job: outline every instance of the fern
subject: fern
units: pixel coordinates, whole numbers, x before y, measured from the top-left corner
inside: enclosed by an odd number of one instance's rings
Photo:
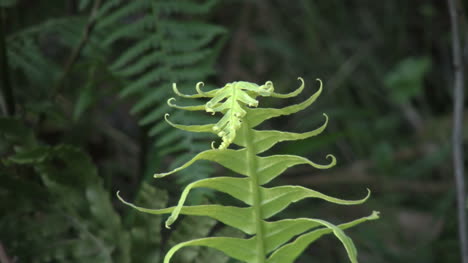
[[[301,85],[296,91],[286,94],[275,93],[271,81],[261,86],[252,83],[238,82],[228,84],[222,88],[203,92],[197,84],[197,95],[183,95],[175,89],[176,94],[189,98],[211,98],[206,104],[192,107],[179,107],[170,102],[169,104],[180,109],[192,111],[205,110],[209,112],[221,112],[224,116],[218,123],[205,125],[179,125],[168,121],[173,127],[190,132],[206,132],[218,134],[223,140],[220,148],[203,151],[183,165],[169,172],[156,174],[156,178],[164,177],[183,170],[199,160],[207,160],[215,162],[242,175],[244,177],[218,177],[200,180],[192,183],[184,189],[177,206],[163,209],[149,209],[140,207],[125,201],[118,195],[119,199],[126,204],[140,211],[153,214],[170,214],[165,226],[170,227],[180,214],[211,217],[239,230],[252,237],[246,238],[224,237],[210,237],[183,242],[173,247],[166,255],[164,262],[169,263],[174,254],[181,248],[191,246],[204,246],[214,248],[237,260],[252,263],[289,263],[294,261],[308,245],[323,235],[333,233],[343,244],[352,263],[357,262],[357,251],[352,241],[342,230],[369,220],[378,219],[378,211],[369,216],[337,226],[320,219],[303,218],[266,221],[293,203],[306,198],[318,198],[335,204],[348,205],[360,204],[367,200],[371,192],[363,199],[350,201],[331,197],[316,191],[299,186],[286,185],[269,188],[263,186],[277,177],[290,166],[306,164],[319,169],[326,169],[335,165],[336,161],[332,155],[326,155],[331,163],[323,165],[317,164],[305,158],[293,155],[276,155],[263,157],[257,156],[279,142],[304,139],[320,134],[326,127],[329,118],[325,115],[325,123],[314,131],[303,133],[295,133],[276,131],[254,130],[256,126],[271,118],[295,113],[306,108],[314,102],[322,91],[322,84],[318,91],[302,103],[278,109],[268,108],[255,108],[259,102],[255,98],[260,95],[281,98],[290,98],[298,95],[304,89],[304,82],[300,77]],[[226,193],[246,204],[247,207],[215,205],[184,206],[185,201],[191,190],[203,187]],[[237,150],[227,148],[231,142],[242,148]]]
[[[8,35],[6,39],[6,51],[8,56],[9,68],[13,79],[12,86],[17,103],[21,105],[24,110],[34,113],[45,113],[49,117],[55,118],[63,110],[54,106],[50,98],[54,94],[54,90],[59,83],[64,80],[64,70],[61,66],[63,58],[58,58],[57,54],[51,53],[49,47],[51,39],[55,39],[53,49],[61,50],[73,50],[82,37],[82,31],[86,24],[86,18],[79,16],[68,16],[70,17],[55,18],[49,19]],[[85,58],[94,57],[88,61],[87,68],[93,68],[97,68],[97,56],[92,55],[102,53],[97,44],[97,39],[93,35],[89,37],[88,43],[81,53]],[[73,89],[80,87],[80,83],[73,87],[67,85],[67,90],[61,95],[66,95],[73,93]],[[89,65],[90,60],[93,64],[91,67]],[[91,83],[95,80],[88,80]]]
[[[113,206],[108,189],[104,187],[103,180],[97,173],[97,169],[88,155],[75,147],[68,145],[47,146],[39,143],[32,130],[16,119],[0,118],[0,138],[2,143],[0,165],[0,175],[2,179],[0,186],[0,207],[7,212],[0,215],[0,229],[2,240],[12,254],[17,255],[19,261],[43,263],[49,262],[124,263],[138,262],[145,263],[154,263],[163,261],[159,250],[154,248],[175,244],[188,238],[196,238],[206,236],[216,222],[208,217],[198,221],[191,218],[183,219],[179,226],[182,230],[170,234],[167,240],[163,240],[161,232],[161,218],[155,218],[148,214],[136,213],[131,218],[119,215]],[[168,200],[167,192],[143,183],[135,202],[159,208],[164,207]],[[207,252],[199,248],[176,255],[189,262],[198,255],[205,256]],[[4,144],[11,144],[15,149],[14,154],[4,150]],[[196,227],[198,231],[193,231],[190,227]]]
[[[50,55],[46,55],[42,49],[42,39],[52,36],[58,36],[58,42],[64,47],[70,48],[77,44],[81,36],[81,32],[86,22],[85,18],[81,17],[72,17],[68,17],[49,19],[39,24],[34,25],[12,34],[7,37],[7,50],[11,67],[23,71],[30,81],[36,85],[44,83],[48,86],[56,79],[61,70],[51,58],[50,60]],[[97,41],[92,37],[92,43]]]
[[[28,251],[28,253],[18,253],[23,261],[40,262],[60,261],[75,262],[130,262],[130,246],[129,233],[123,227],[119,216],[113,208],[108,192],[102,185],[102,180],[96,175],[96,169],[88,156],[81,151],[73,147],[65,145],[60,145],[53,147],[36,145],[32,147],[25,147],[2,161],[10,166],[25,167],[31,166],[34,172],[39,176],[47,191],[37,202],[42,208],[38,209],[31,203],[26,206],[22,212],[35,211],[43,216],[39,217],[28,217],[19,222],[13,221],[22,213],[16,209],[10,210],[11,218],[6,218],[5,222],[16,229],[9,238],[10,230],[7,225],[0,226],[7,240],[13,243],[20,239],[26,238],[25,243],[30,249],[12,246],[13,251]],[[6,198],[12,200],[14,195],[0,186],[0,190],[6,190]],[[15,191],[24,191],[19,183]],[[48,246],[40,245],[44,240],[48,240]],[[45,195],[50,203],[45,204],[43,199]]]
[[[161,120],[165,113],[171,110],[165,101],[171,91],[169,82],[189,83],[208,76],[213,73],[213,65],[217,50],[216,46],[220,44],[217,37],[224,33],[224,28],[203,22],[202,16],[207,16],[218,0],[211,0],[194,2],[165,0],[123,1],[114,0],[105,2],[99,12],[96,27],[98,34],[103,37],[101,41],[104,49],[117,48],[121,42],[131,46],[121,52],[109,65],[109,69],[125,83],[120,93],[122,98],[132,98],[134,102],[131,113],[139,116],[139,124],[145,127],[150,137],[154,139],[154,146],[159,154],[169,154],[175,152],[183,152],[176,161],[181,162],[191,158],[197,151],[201,150],[199,142],[205,140],[206,136],[195,136],[185,133],[168,131]],[[211,168],[207,165],[197,166],[191,176],[198,178],[205,175]],[[200,120],[195,116],[183,116],[175,113],[174,118],[180,121],[193,122]],[[82,6],[87,6],[87,1],[82,1]]]

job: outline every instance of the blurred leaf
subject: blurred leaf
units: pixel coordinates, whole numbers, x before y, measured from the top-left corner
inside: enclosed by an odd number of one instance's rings
[[[88,7],[91,2],[91,0],[80,0],[79,3],[78,8],[81,12],[82,11]]]
[[[423,80],[425,75],[427,74],[431,67],[431,59],[428,57],[409,57],[400,62],[386,75],[384,80],[385,86],[389,91],[390,98],[393,102],[401,104],[407,103],[412,98],[420,94],[423,90]]]
[[[132,262],[149,263],[154,263],[159,262],[162,244],[161,228],[162,218],[142,213],[136,213],[132,219],[132,221],[127,224],[132,226],[130,230],[132,242]],[[137,197],[136,202],[157,208],[163,208],[167,203],[168,199],[168,195],[166,191],[152,187],[144,182]],[[134,212],[130,210],[129,213]]]
[[[34,136],[30,128],[27,127],[24,123],[17,119],[0,117],[0,136],[5,140],[13,144],[17,143],[26,146],[30,146],[35,144]]]
[[[0,7],[9,7],[13,6],[17,4],[17,0],[0,0]]]
[[[13,163],[20,164],[32,164],[44,162],[49,155],[50,148],[48,147],[36,147],[32,148],[29,148],[14,155],[8,158],[8,161]]]
[[[216,224],[216,220],[206,217],[185,217],[182,221],[177,227],[176,231],[173,232],[170,239],[168,243],[169,247],[171,247],[188,239],[193,239],[207,236],[212,228]],[[198,255],[202,249],[201,247],[189,247],[184,250],[185,253],[175,254],[174,259],[175,262],[190,262],[196,259]]]
[[[73,120],[75,121],[79,120],[84,112],[95,102],[97,97],[94,91],[92,81],[88,82],[84,88],[80,90],[78,97],[73,113]]]
[[[373,150],[374,150],[374,153],[372,154],[372,158],[378,170],[383,174],[390,175],[394,175],[394,169],[392,169],[394,165],[394,162],[393,157],[394,151],[391,144],[387,143],[389,142],[384,141],[384,142],[377,143]]]
[[[224,263],[229,261],[229,257],[223,253],[214,249],[209,248],[205,247],[201,247],[196,258],[194,259],[192,263],[202,263],[209,262]],[[219,231],[218,231],[213,235],[216,236],[228,236],[233,237],[240,238],[244,236],[242,232],[236,229],[229,227],[224,227]]]
[[[419,7],[419,11],[420,13],[428,18],[434,18],[437,14],[438,10],[436,9],[432,3],[424,3]]]

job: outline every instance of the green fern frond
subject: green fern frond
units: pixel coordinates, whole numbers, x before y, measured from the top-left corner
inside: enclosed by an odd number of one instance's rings
[[[302,84],[297,90],[287,94],[274,93],[273,85],[270,81],[261,86],[246,82],[238,82],[230,83],[221,88],[203,92],[201,82],[196,87],[197,94],[185,95],[174,86],[174,91],[177,95],[187,98],[206,98],[210,99],[203,106],[185,107],[177,106],[172,98],[167,102],[170,106],[183,110],[203,110],[214,113],[218,112],[224,115],[218,123],[205,125],[182,125],[173,123],[166,118],[167,122],[172,126],[182,130],[198,133],[217,133],[223,140],[222,147],[201,152],[181,166],[168,172],[155,174],[156,179],[182,171],[200,160],[213,161],[241,175],[241,177],[218,177],[199,180],[191,183],[184,190],[176,206],[162,209],[149,209],[137,206],[125,201],[117,194],[122,202],[142,212],[153,214],[171,214],[165,223],[168,229],[177,219],[179,214],[211,217],[227,225],[240,230],[251,237],[247,238],[229,237],[215,237],[196,239],[175,245],[166,255],[164,262],[169,263],[174,254],[183,247],[200,246],[214,248],[237,260],[250,263],[292,263],[308,245],[323,235],[333,233],[342,243],[352,263],[357,263],[357,251],[352,241],[343,230],[366,221],[378,219],[378,212],[373,212],[370,216],[337,226],[321,219],[309,218],[286,219],[278,221],[267,221],[294,203],[310,197],[341,205],[356,205],[365,202],[370,196],[370,190],[363,199],[355,200],[342,200],[304,187],[287,185],[268,188],[263,186],[292,166],[306,164],[318,169],[327,169],[337,164],[334,156],[328,154],[329,164],[317,164],[303,157],[292,155],[276,155],[261,157],[257,155],[284,141],[305,139],[320,134],[325,128],[329,118],[325,115],[325,123],[314,131],[302,133],[254,130],[257,125],[271,118],[295,113],[308,107],[315,101],[322,91],[322,82],[317,92],[301,103],[278,109],[258,108],[257,96],[270,96],[280,98],[288,98],[296,96],[304,89],[304,81],[300,78]],[[247,205],[246,207],[211,205],[185,206],[185,202],[191,191],[196,188],[207,188],[225,193]],[[238,150],[228,149],[230,142],[242,147]]]
[[[9,58],[9,63],[12,68],[23,72],[29,82],[36,86],[45,85],[40,92],[47,93],[45,89],[49,89],[62,72],[61,68],[53,58],[45,53],[44,49],[43,39],[52,36],[57,36],[58,43],[62,46],[68,48],[74,47],[79,41],[82,36],[82,30],[87,20],[83,17],[65,17],[63,18],[56,18],[47,20],[42,23],[28,27],[22,30],[9,35],[6,40],[7,44],[7,54]],[[94,37],[90,37],[90,45],[95,49],[97,40]],[[89,48],[85,48],[82,53],[89,54]]]
[[[99,15],[100,17],[99,22],[96,26],[98,30],[110,26],[115,26],[120,25],[122,21],[130,16],[135,14],[137,12],[141,11],[142,8],[149,8],[150,6],[148,1],[132,1],[127,4],[121,5],[113,10],[113,8],[117,6],[121,1],[110,1],[104,4],[100,10]]]
[[[217,0],[210,0],[200,4],[196,2],[190,1],[176,1],[178,2],[173,1],[163,2],[163,1],[155,3],[155,8],[163,12],[168,14],[173,13],[178,13],[194,15],[200,15],[208,13],[218,2]]]
[[[180,109],[191,110],[202,110],[203,108],[214,115],[217,112],[223,113],[223,117],[217,124],[212,127],[213,131],[217,133],[223,140],[218,149],[226,149],[236,136],[236,132],[240,128],[242,121],[242,117],[247,113],[243,110],[243,106],[256,107],[259,102],[254,98],[257,96],[269,96],[272,92],[272,87],[268,85],[259,86],[257,85],[245,82],[235,82],[227,84],[222,88],[211,91],[207,93],[201,91],[200,87],[204,84],[199,82],[196,87],[198,94],[196,97],[202,97],[211,98],[204,107],[179,107],[174,104],[172,104],[168,101],[169,105]],[[195,96],[187,96],[191,98]],[[174,89],[177,90],[174,85]]]
[[[204,18],[218,1],[214,0],[196,1],[146,0],[142,1],[115,1],[103,3],[97,19],[96,30],[99,34],[105,33],[105,37],[100,40],[102,48],[117,47],[123,42],[128,47],[109,63],[109,68],[115,76],[129,84],[124,86],[119,95],[123,98],[130,98],[134,102],[130,113],[138,115],[138,124],[147,127],[149,137],[154,138],[154,147],[158,148],[158,153],[185,152],[179,156],[177,161],[190,159],[196,152],[192,146],[203,140],[207,140],[208,136],[196,137],[186,133],[170,131],[162,120],[165,113],[173,111],[165,101],[171,91],[170,83],[179,82],[183,88],[188,83],[192,83],[198,79],[203,79],[214,73],[212,56],[216,56],[216,51],[212,46],[220,35],[225,32],[223,28],[204,22]],[[211,169],[208,164],[200,164],[190,174],[198,179],[206,177],[202,172]],[[196,121],[195,117],[173,113],[172,118],[187,123],[192,123]]]

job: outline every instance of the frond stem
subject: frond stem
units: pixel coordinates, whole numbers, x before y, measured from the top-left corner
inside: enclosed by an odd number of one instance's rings
[[[242,125],[242,130],[244,138],[246,138],[246,154],[248,169],[248,175],[251,181],[251,190],[253,197],[253,205],[256,229],[256,237],[257,263],[265,263],[265,247],[264,240],[263,217],[261,209],[262,199],[259,189],[260,189],[260,185],[258,176],[257,171],[257,162],[255,146],[254,142],[249,133],[249,126],[247,122]]]

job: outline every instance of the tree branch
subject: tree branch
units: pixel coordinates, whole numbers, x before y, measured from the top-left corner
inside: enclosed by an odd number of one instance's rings
[[[468,244],[466,228],[466,197],[464,175],[463,139],[463,115],[464,93],[464,75],[463,54],[461,49],[459,23],[459,16],[462,11],[461,4],[459,1],[453,0],[448,0],[449,11],[451,24],[452,36],[452,48],[454,75],[454,93],[453,134],[452,133],[453,159],[454,172],[457,194],[458,226],[461,258],[463,263],[468,263]]]

